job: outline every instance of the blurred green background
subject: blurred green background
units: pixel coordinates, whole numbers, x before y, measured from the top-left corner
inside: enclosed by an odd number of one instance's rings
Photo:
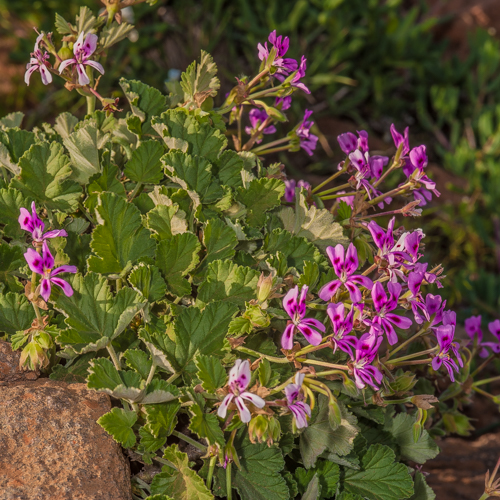
[[[311,159],[302,153],[279,156],[292,176],[316,180],[331,173],[341,156],[335,138],[341,132],[363,128],[370,132],[372,147],[389,154],[393,152],[388,131],[392,121],[401,129],[409,124],[411,146],[426,143],[431,161],[429,169],[443,195],[427,206],[421,219],[403,221],[408,225],[424,228],[427,260],[432,264],[443,263],[448,278],[443,293],[462,319],[472,314],[482,314],[491,320],[500,316],[500,220],[497,207],[500,201],[500,47],[494,23],[500,28],[500,16],[481,8],[481,1],[323,0],[174,0],[136,6],[130,13],[137,29],[106,57],[106,73],[100,84],[101,93],[119,95],[118,77],[137,78],[164,91],[168,79],[174,79],[203,49],[212,53],[219,67],[223,95],[233,86],[235,76],[254,73],[258,67],[256,44],[265,41],[272,28],[290,37],[290,56],[298,58],[304,53],[308,60],[306,81],[313,94],[295,99],[290,118],[293,127],[306,108],[314,110],[322,145]],[[102,4],[92,0],[0,1],[0,116],[17,109],[26,112],[26,128],[50,120],[61,111],[84,114],[83,98],[57,84],[45,88],[36,77],[28,88],[23,83],[24,68],[36,37],[31,26],[51,32],[56,11],[71,21],[83,4],[98,12]]]

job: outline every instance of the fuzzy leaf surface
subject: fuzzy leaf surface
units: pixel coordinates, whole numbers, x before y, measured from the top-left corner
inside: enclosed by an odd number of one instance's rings
[[[160,160],[165,151],[162,145],[158,141],[150,140],[142,142],[138,148],[132,154],[132,156],[125,166],[125,175],[133,181],[138,183],[149,184],[158,184],[163,178],[163,172],[162,165]]]
[[[186,233],[188,226],[186,219],[186,213],[182,210],[180,210],[178,204],[172,204],[170,205],[159,205],[149,211],[146,216],[146,226],[153,232],[153,236],[158,240],[167,239],[176,234]]]
[[[10,246],[6,243],[0,245],[0,284],[4,284],[4,292],[18,292],[24,289],[15,274],[19,271],[19,269],[25,265],[25,261],[22,247],[16,246]]]
[[[198,368],[197,377],[201,380],[202,386],[207,392],[214,394],[218,388],[222,387],[225,385],[227,378],[226,372],[220,360],[216,357],[203,355],[199,355],[195,360],[196,367]]]
[[[161,299],[165,296],[166,288],[166,284],[159,270],[156,266],[141,263],[132,270],[128,277],[128,281],[133,288],[139,292],[151,303],[155,302]]]
[[[201,439],[205,438],[210,444],[218,444],[223,448],[225,445],[224,433],[220,427],[218,417],[212,413],[205,413],[201,407],[195,404],[190,407],[192,414],[189,429],[196,434]]]
[[[6,236],[14,239],[18,239],[27,233],[21,229],[18,222],[18,218],[20,214],[20,208],[22,207],[27,208],[30,212],[31,198],[26,198],[19,190],[12,188],[0,189],[0,224],[4,225],[3,231]]]
[[[185,100],[189,100],[193,101],[200,107],[204,100],[209,96],[213,97],[217,95],[217,91],[220,86],[220,82],[216,75],[217,73],[217,67],[210,54],[202,50],[199,64],[195,60],[181,76],[181,86],[185,95]]]
[[[134,446],[136,442],[136,438],[132,428],[138,418],[134,411],[129,411],[119,408],[113,408],[111,411],[101,416],[97,421],[113,438],[117,442],[126,448],[130,448]]]
[[[6,294],[0,294],[0,332],[6,333],[8,335],[13,335],[18,331],[22,331],[31,327],[32,323],[35,318],[35,314],[32,306],[25,296],[15,293],[10,292]]]

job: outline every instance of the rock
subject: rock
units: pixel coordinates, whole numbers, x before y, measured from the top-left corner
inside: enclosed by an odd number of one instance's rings
[[[2,341],[0,341],[0,386],[5,384],[22,380],[36,380],[41,373],[37,371],[24,371],[19,368],[20,351],[12,351],[10,343]]]
[[[31,382],[19,382],[0,388],[0,500],[128,500],[132,499],[129,467],[120,447],[95,421],[112,408],[108,395],[88,391],[85,384],[72,384],[46,379]]]

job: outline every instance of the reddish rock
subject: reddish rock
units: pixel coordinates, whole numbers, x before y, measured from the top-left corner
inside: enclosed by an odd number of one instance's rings
[[[36,380],[40,373],[37,371],[24,371],[19,368],[20,351],[12,351],[10,343],[2,341],[0,341],[0,386],[9,383],[24,380]]]
[[[0,388],[0,500],[94,500],[131,500],[130,470],[121,448],[95,421],[112,408],[108,395],[87,391],[85,384],[72,384],[46,379],[30,382],[20,382]]]

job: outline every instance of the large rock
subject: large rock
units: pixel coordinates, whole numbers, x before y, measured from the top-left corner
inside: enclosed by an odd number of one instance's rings
[[[20,382],[0,388],[0,500],[131,500],[130,470],[119,445],[96,423],[97,419],[112,408],[108,395],[87,391],[85,384],[72,384],[46,379],[30,382]]]
[[[11,344],[0,340],[0,385],[5,385],[5,384],[22,380],[36,380],[40,373],[32,371],[22,371],[19,366],[20,355],[20,351],[12,351]]]

